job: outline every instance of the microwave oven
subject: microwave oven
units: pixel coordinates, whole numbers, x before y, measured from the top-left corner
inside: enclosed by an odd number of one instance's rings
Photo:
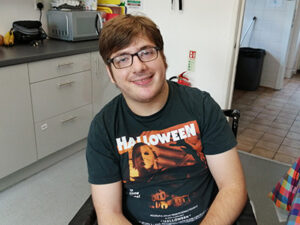
[[[68,10],[48,10],[47,14],[48,36],[51,38],[69,41],[78,41],[98,39],[98,36],[102,28],[102,19],[100,11],[90,11]]]

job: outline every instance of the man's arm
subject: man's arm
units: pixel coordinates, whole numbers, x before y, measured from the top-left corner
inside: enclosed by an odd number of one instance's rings
[[[245,181],[242,168],[236,148],[234,148],[224,153],[213,155],[206,155],[208,166],[217,184],[219,191],[216,197],[208,211],[207,214],[201,223],[201,225],[232,225],[237,218],[240,214],[242,210],[245,205],[247,198],[247,194]]]
[[[114,183],[101,185],[96,185],[92,184],[91,187],[93,202],[96,212],[99,225],[128,225],[132,224],[124,217],[122,210],[122,185],[121,181],[119,181]]]

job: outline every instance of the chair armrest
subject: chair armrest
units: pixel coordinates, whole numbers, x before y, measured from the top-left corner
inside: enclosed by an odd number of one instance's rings
[[[230,118],[232,118],[232,130],[236,138],[237,135],[238,125],[238,124],[240,116],[240,111],[236,109],[225,109],[227,110],[223,110],[224,115]]]
[[[92,198],[90,195],[89,197],[82,206],[72,219],[69,224],[70,225],[97,225],[97,219],[95,210],[93,205]]]
[[[249,197],[248,198],[246,204],[242,212],[235,223],[235,225],[257,225],[256,218],[254,212],[253,206],[251,205]]]

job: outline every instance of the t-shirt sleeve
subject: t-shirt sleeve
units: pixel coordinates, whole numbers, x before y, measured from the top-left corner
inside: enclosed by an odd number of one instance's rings
[[[112,144],[110,144],[107,132],[104,128],[103,119],[101,122],[101,117],[95,117],[91,124],[88,136],[87,143],[86,155],[88,171],[88,181],[93,184],[104,184],[116,182],[121,180],[119,161],[117,156],[114,151]]]
[[[220,107],[213,99],[209,94],[205,92],[203,102],[203,111],[201,135],[203,150],[204,154],[211,155],[221,153],[231,149],[237,145],[236,139],[228,122],[223,112]]]

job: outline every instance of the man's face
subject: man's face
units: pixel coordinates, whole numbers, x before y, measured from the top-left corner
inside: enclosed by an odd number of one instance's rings
[[[127,102],[131,106],[137,103],[148,103],[156,100],[160,98],[164,90],[168,89],[165,76],[166,68],[162,58],[160,52],[158,52],[158,57],[152,61],[148,62],[141,62],[137,56],[133,56],[133,62],[131,66],[126,68],[120,69],[116,69],[111,63],[111,71],[107,65],[107,70],[109,74],[111,81],[119,88]],[[109,58],[113,58],[126,53],[133,54],[147,47],[155,47],[155,44],[145,37],[141,36],[133,40],[131,44],[127,47],[112,54]]]

